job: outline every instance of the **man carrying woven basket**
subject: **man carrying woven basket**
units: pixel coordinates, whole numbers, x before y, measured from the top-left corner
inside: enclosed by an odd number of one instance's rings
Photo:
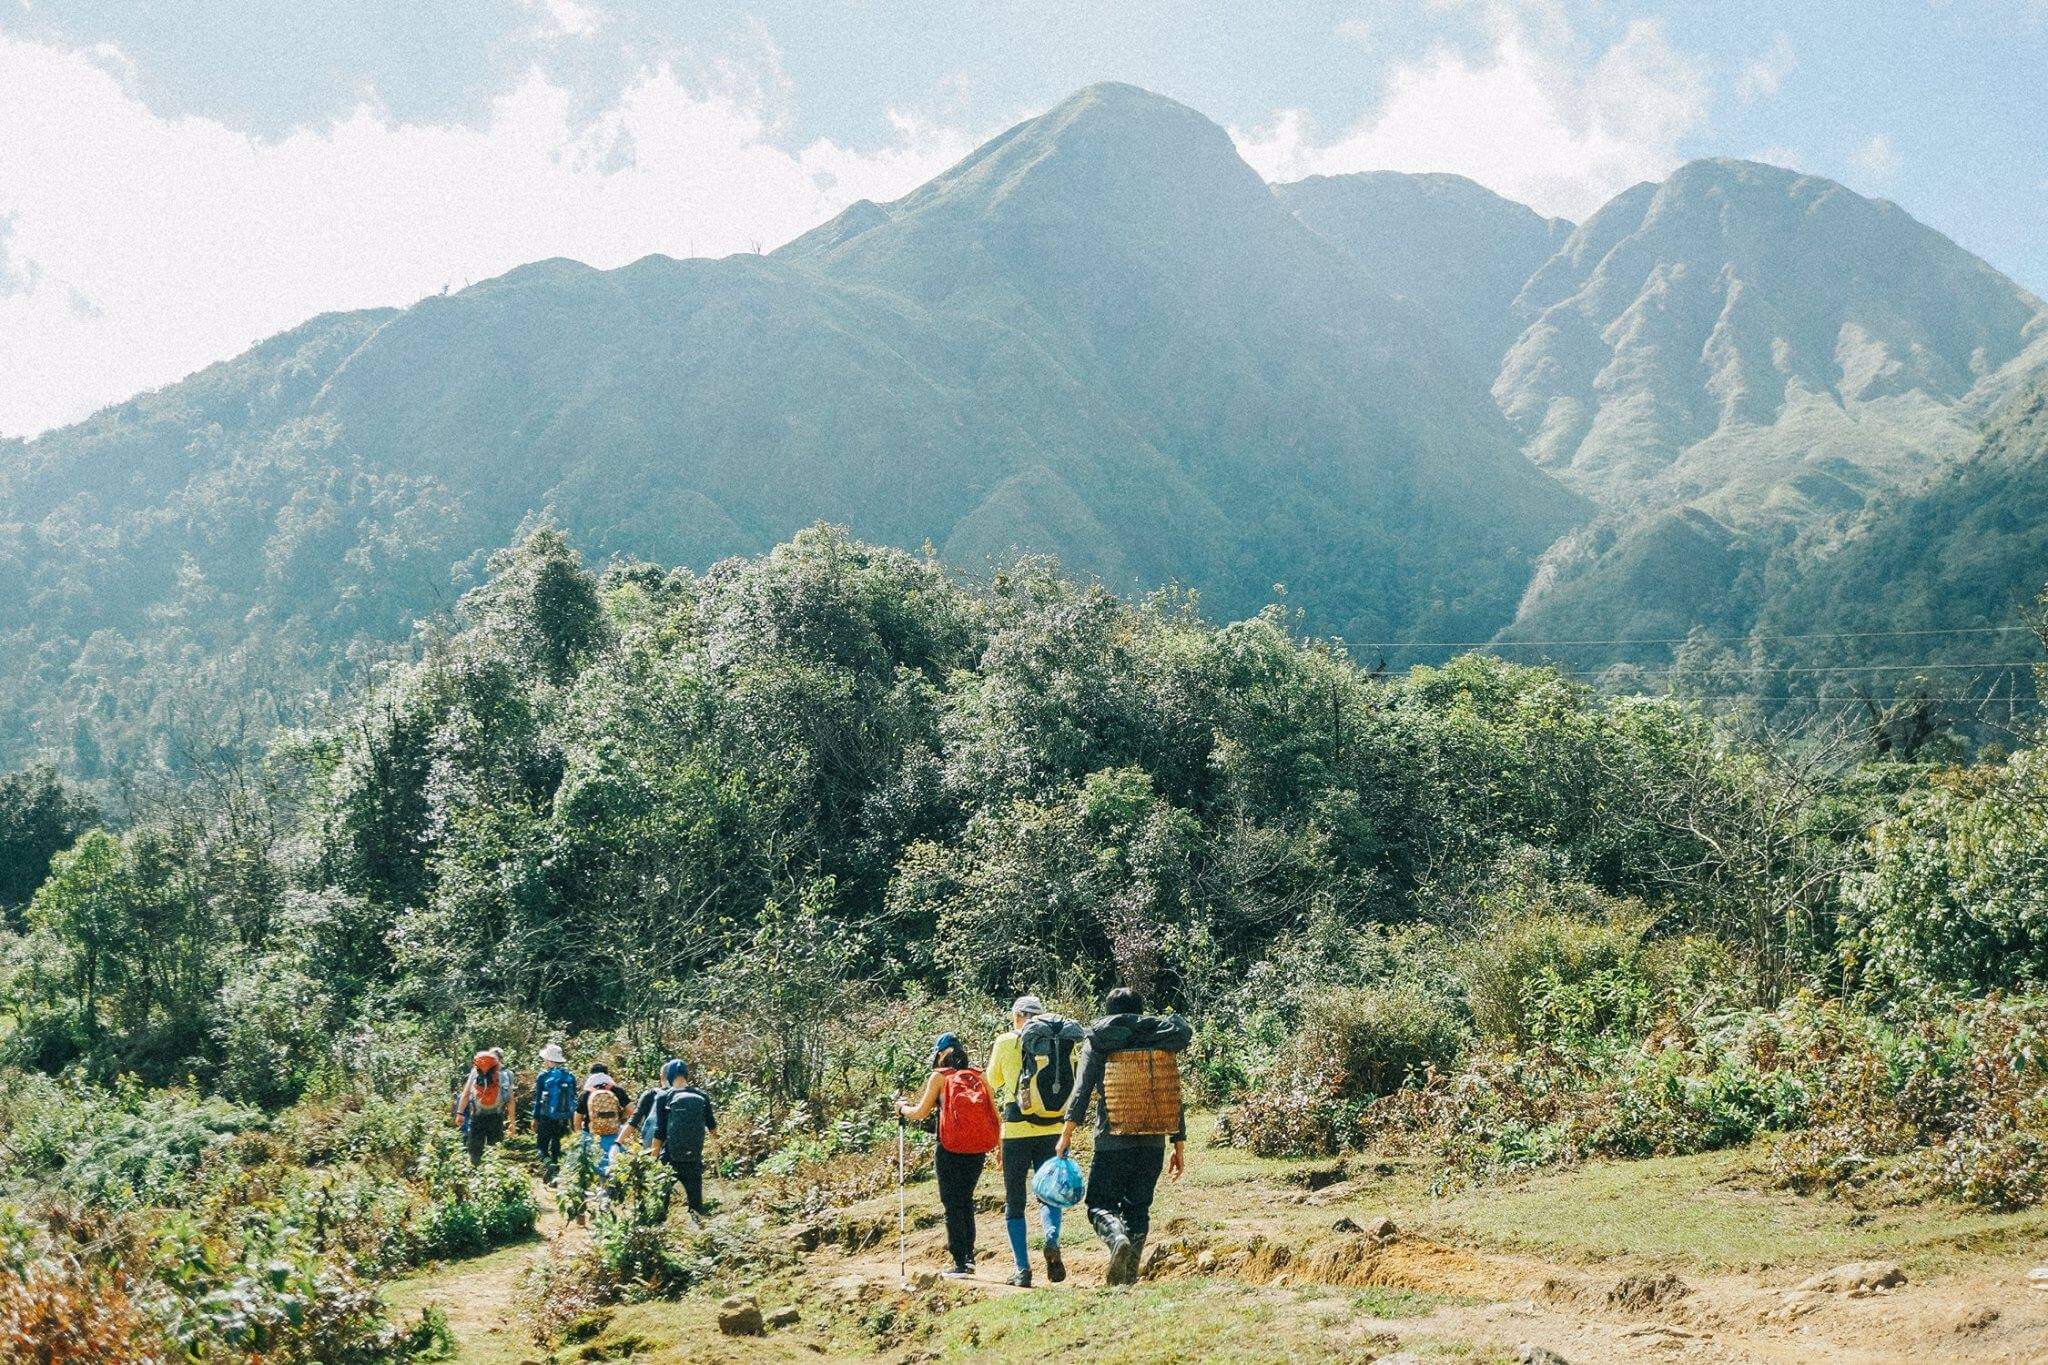
[[[1178,1014],[1147,1015],[1142,997],[1134,990],[1118,987],[1105,1000],[1106,1015],[1089,1027],[1077,1080],[1067,1110],[1056,1154],[1065,1156],[1078,1126],[1094,1107],[1093,1150],[1085,1198],[1089,1221],[1110,1251],[1109,1285],[1134,1284],[1150,1220],[1150,1209],[1162,1167],[1177,1181],[1185,1171],[1185,1127],[1177,1056],[1192,1044],[1192,1025]]]

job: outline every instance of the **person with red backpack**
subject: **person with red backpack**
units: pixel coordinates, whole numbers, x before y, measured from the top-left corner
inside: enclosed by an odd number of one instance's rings
[[[463,1133],[464,1145],[472,1166],[480,1162],[484,1149],[503,1140],[515,1114],[516,1099],[514,1078],[503,1064],[501,1051],[495,1048],[475,1054],[472,1066],[457,1095],[454,1116]]]
[[[953,1267],[944,1273],[953,1279],[973,1276],[975,1263],[975,1225],[974,1192],[989,1153],[998,1147],[1001,1124],[984,1074],[970,1065],[968,1054],[955,1035],[949,1032],[935,1039],[930,1059],[931,1075],[915,1105],[897,1099],[898,1121],[920,1123],[937,1113],[937,1145],[935,1167]]]

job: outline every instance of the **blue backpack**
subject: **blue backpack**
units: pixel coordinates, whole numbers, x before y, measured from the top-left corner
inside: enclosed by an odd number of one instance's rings
[[[565,1121],[575,1115],[578,1095],[578,1084],[573,1072],[556,1065],[541,1075],[537,1085],[538,1096],[537,1111],[539,1117],[555,1121]]]

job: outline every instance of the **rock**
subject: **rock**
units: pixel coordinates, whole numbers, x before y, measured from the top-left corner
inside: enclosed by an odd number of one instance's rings
[[[1660,1306],[1685,1296],[1691,1292],[1690,1287],[1672,1273],[1653,1275],[1639,1274],[1623,1277],[1607,1293],[1606,1302],[1609,1307],[1630,1311],[1640,1311]]]
[[[913,1288],[919,1290],[929,1290],[937,1286],[943,1280],[940,1272],[933,1270],[922,1270],[912,1274],[911,1283]]]
[[[1377,1241],[1389,1242],[1398,1237],[1399,1231],[1392,1217],[1383,1216],[1367,1224],[1366,1232]]]
[[[721,1333],[728,1336],[761,1336],[764,1332],[763,1316],[756,1300],[750,1296],[734,1295],[720,1301],[717,1311],[717,1323]]]
[[[1179,1250],[1178,1246],[1172,1241],[1165,1241],[1153,1245],[1146,1250],[1140,1270],[1141,1276],[1148,1277],[1170,1266],[1176,1260]]]
[[[764,1325],[770,1329],[779,1329],[796,1325],[800,1320],[800,1311],[796,1305],[784,1305],[769,1311],[764,1318]]]
[[[1984,1331],[2001,1318],[2000,1309],[1983,1306],[1978,1306],[1966,1310],[1959,1315],[1951,1329],[1958,1335],[1973,1335]]]
[[[856,1300],[865,1296],[869,1283],[865,1277],[856,1273],[841,1276],[829,1282],[827,1289],[829,1293],[842,1300]]]
[[[1196,1256],[1195,1263],[1196,1269],[1201,1272],[1206,1273],[1213,1271],[1217,1264],[1217,1256],[1214,1250],[1205,1249]]]
[[[804,1223],[791,1228],[787,1234],[787,1239],[797,1251],[805,1253],[815,1251],[823,1240],[823,1229],[815,1223]]]
[[[1794,1289],[1785,1294],[1779,1304],[1764,1314],[1766,1321],[1791,1321],[1816,1311],[1828,1296],[1823,1292]]]
[[[1520,1365],[1569,1365],[1565,1358],[1553,1350],[1533,1343],[1523,1343],[1518,1346],[1516,1359]]]
[[[1364,1231],[1363,1227],[1349,1216],[1338,1218],[1332,1225],[1332,1230],[1339,1233],[1360,1233]]]
[[[1815,1274],[1795,1287],[1797,1291],[1843,1294],[1859,1297],[1884,1291],[1904,1284],[1907,1279],[1897,1263],[1885,1261],[1856,1261]]]
[[[2028,1274],[2028,1285],[2030,1290],[2041,1292],[2048,1292],[2048,1265],[2034,1267]]]
[[[1317,1191],[1349,1179],[1349,1167],[1345,1160],[1340,1159],[1332,1163],[1302,1167],[1288,1173],[1283,1177],[1289,1182],[1311,1191]]]

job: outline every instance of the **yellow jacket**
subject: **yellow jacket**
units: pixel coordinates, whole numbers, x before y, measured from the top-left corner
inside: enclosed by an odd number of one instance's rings
[[[985,1075],[998,1113],[1002,1114],[1013,1101],[1022,1067],[1021,1040],[1014,1030],[998,1036],[992,1043]],[[1042,1120],[1020,1121],[1003,1121],[1000,1135],[1006,1139],[1058,1134],[1063,1128],[1063,1117],[1054,1116]]]

